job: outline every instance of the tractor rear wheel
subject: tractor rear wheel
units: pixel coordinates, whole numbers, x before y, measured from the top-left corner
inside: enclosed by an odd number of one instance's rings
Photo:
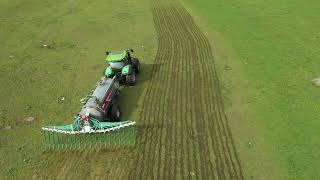
[[[138,74],[140,71],[140,63],[138,59],[137,58],[133,58],[132,60],[132,64],[134,68],[136,74]]]
[[[120,119],[121,113],[118,105],[114,103],[111,107],[108,114],[109,114],[110,118],[111,121],[115,122],[120,121]]]
[[[127,75],[126,76],[126,83],[131,86],[134,86],[136,82],[136,78],[134,70],[131,74]]]

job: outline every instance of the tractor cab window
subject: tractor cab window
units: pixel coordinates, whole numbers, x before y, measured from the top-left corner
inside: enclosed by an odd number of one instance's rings
[[[125,64],[121,61],[117,61],[119,62],[111,62],[109,63],[111,68],[114,69],[121,69],[124,65]]]

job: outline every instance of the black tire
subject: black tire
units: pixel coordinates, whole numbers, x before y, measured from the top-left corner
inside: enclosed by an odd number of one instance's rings
[[[140,63],[138,59],[137,58],[133,58],[132,60],[132,64],[136,74],[138,74],[140,71]]]
[[[110,119],[112,122],[116,122],[120,121],[120,119],[121,113],[118,105],[114,103],[115,104],[111,104],[113,105],[111,106],[108,114]]]
[[[131,74],[127,75],[126,76],[126,83],[131,86],[134,86],[136,83],[136,78],[134,70]]]

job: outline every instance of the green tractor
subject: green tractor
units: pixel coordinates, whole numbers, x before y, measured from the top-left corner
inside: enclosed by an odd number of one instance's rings
[[[115,75],[119,79],[120,83],[125,84],[129,84],[127,85],[134,86],[136,83],[136,76],[140,71],[140,63],[138,59],[137,58],[133,58],[130,53],[132,53],[134,49],[129,49],[127,50],[111,52],[106,51],[106,60],[108,64],[108,67],[103,71],[103,75],[109,78],[113,78]]]

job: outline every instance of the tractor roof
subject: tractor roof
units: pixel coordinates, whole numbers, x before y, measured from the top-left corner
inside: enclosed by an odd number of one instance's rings
[[[107,55],[106,60],[110,62],[120,61],[124,58],[126,57],[127,53],[126,51],[114,51],[116,52],[111,52]]]

